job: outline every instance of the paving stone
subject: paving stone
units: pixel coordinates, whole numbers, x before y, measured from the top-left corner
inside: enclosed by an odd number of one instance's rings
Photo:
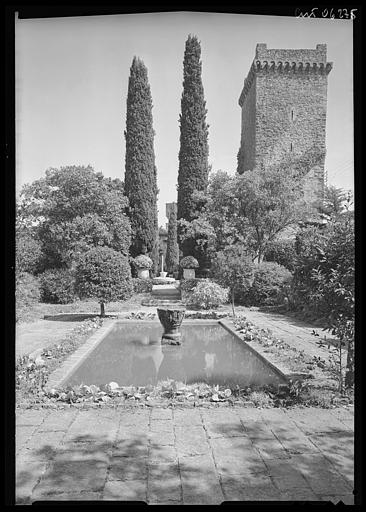
[[[172,409],[158,408],[157,407],[152,409],[150,419],[151,421],[156,420],[172,420],[173,416]]]
[[[289,415],[300,429],[306,434],[327,433],[335,433],[345,431],[345,426],[327,410],[325,410],[318,408],[307,408],[303,410],[299,409],[292,410],[288,412]]]
[[[187,427],[189,428],[195,426],[202,426],[202,421],[200,412],[196,409],[173,409],[173,419],[175,427],[183,427],[181,428]]]
[[[77,492],[80,490],[98,491],[103,488],[106,477],[108,464],[93,460],[82,461],[58,461],[53,462],[42,477],[40,482],[34,492],[41,497],[50,494],[65,492]]]
[[[110,462],[109,472],[108,477],[109,480],[145,480],[147,477],[147,458],[137,458],[117,457],[113,457]]]
[[[16,460],[16,503],[26,503],[30,502],[33,489],[37,484],[47,467],[47,461],[22,461]]]
[[[174,445],[174,433],[172,432],[149,432],[148,436],[150,441],[150,445],[156,445],[160,446],[169,445]]]
[[[162,504],[172,502],[181,502],[182,498],[182,491],[178,465],[176,464],[161,464],[157,465],[150,465],[148,468],[148,503],[160,503]]]
[[[301,472],[297,470],[293,463],[289,460],[280,460],[270,459],[265,461],[268,468],[269,474],[272,478],[273,482],[280,491],[285,491],[290,490],[296,488],[310,488],[308,483]]]
[[[253,448],[253,452],[247,453],[240,458],[235,454],[227,454],[227,456],[219,456],[215,455],[215,461],[218,473],[223,476],[244,475],[251,474],[268,473],[267,467],[257,452]]]
[[[150,425],[150,431],[155,432],[173,432],[173,430],[174,426],[172,419],[167,420],[151,420]]]
[[[148,453],[149,446],[148,437],[146,436],[143,438],[139,437],[126,440],[118,440],[113,444],[112,448],[112,452],[113,456],[124,457],[146,457]]]
[[[336,435],[312,435],[308,437],[319,449],[323,454],[336,468],[345,478],[352,482],[354,477],[354,464],[353,441],[353,436],[345,435]]]
[[[292,489],[285,491],[280,492],[279,501],[313,501],[317,502],[321,501],[318,495],[313,492],[312,489],[303,487],[305,488],[298,488]]]
[[[59,431],[66,431],[76,417],[79,411],[74,411],[53,411],[49,416],[44,419],[43,423],[39,426],[38,430],[43,432],[48,431],[54,432]]]
[[[244,429],[245,434],[251,439],[273,439],[274,435],[268,425],[263,421],[243,421]]]
[[[35,425],[31,426],[20,426],[16,427],[16,435],[15,440],[16,452],[19,452],[24,446],[31,437],[34,432],[35,432],[37,427]]]
[[[118,501],[142,501],[147,502],[147,486],[146,481],[140,480],[135,480],[117,481],[119,480],[110,481],[108,480],[105,485],[103,492],[103,500]]]
[[[243,408],[239,408],[235,409],[235,412],[245,425],[246,422],[254,422],[261,421],[263,420],[262,415],[262,411],[259,409],[252,407],[247,407],[249,408],[241,407]]]
[[[151,410],[147,410],[127,411],[122,409],[119,413],[120,421],[121,426],[134,426],[140,428],[147,429],[150,419]]]
[[[67,492],[65,493],[56,494],[50,495],[45,495],[44,500],[51,501],[94,501],[99,502],[101,499],[101,492]]]
[[[64,432],[38,432],[29,438],[23,449],[18,454],[17,458],[21,460],[49,460],[55,455],[64,435]]]
[[[20,412],[16,412],[16,427],[25,426],[39,426],[45,419],[50,413],[50,411],[44,409],[34,410],[30,409],[25,411]]]
[[[256,501],[271,500],[276,501],[280,496],[280,492],[273,484],[273,483],[269,477],[265,475],[257,474],[259,475],[249,475],[232,477],[224,476],[221,479],[222,486],[226,501]]]
[[[228,437],[235,437],[246,436],[246,432],[243,425],[237,417],[234,421],[230,420],[218,422],[219,421],[210,421],[204,420],[205,427],[208,434],[209,438]]]
[[[277,428],[272,430],[278,439],[290,455],[293,454],[314,453],[315,454],[319,453],[319,448],[311,442],[311,440],[301,432],[298,435],[296,431],[278,430]]]
[[[179,458],[179,464],[183,493],[183,503],[188,505],[195,504],[210,505],[221,504],[224,499],[219,479],[212,456],[208,455],[203,455]]]
[[[275,438],[271,439],[253,439],[253,445],[258,451],[260,455],[264,460],[273,459],[288,459],[289,455],[286,451],[283,445]]]
[[[191,478],[197,477],[199,478],[202,473],[206,475],[209,473],[216,474],[216,469],[215,465],[214,460],[211,454],[207,454],[203,455],[179,457],[179,466],[181,473],[185,473],[186,478],[190,477]]]
[[[65,440],[71,440],[81,442],[97,442],[101,440],[111,442],[115,441],[119,421],[117,416],[113,419],[108,419],[97,421],[93,415],[84,413],[80,413],[71,426],[65,436]]]
[[[86,461],[91,462],[93,461],[108,464],[110,459],[112,450],[110,445],[87,443],[70,443],[66,445],[61,445],[54,456],[54,461],[58,463],[65,462],[79,462]]]
[[[157,446],[151,446],[149,450],[149,464],[154,464],[154,465],[158,464],[175,463],[177,460],[177,453],[175,447],[171,445],[164,445],[160,446],[156,445]]]
[[[209,452],[210,447],[207,441],[206,434],[202,427],[193,427],[189,429],[177,428],[175,430],[175,445],[178,455],[182,457],[184,456],[204,454]]]
[[[215,456],[222,456],[227,457],[230,453],[234,453],[236,457],[244,457],[248,454],[254,454],[259,458],[255,450],[252,442],[249,438],[243,437],[236,437],[234,438],[218,438],[210,439],[209,443],[213,450]]]

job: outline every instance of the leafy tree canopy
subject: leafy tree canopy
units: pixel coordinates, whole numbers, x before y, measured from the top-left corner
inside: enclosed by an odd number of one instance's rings
[[[41,243],[43,252],[46,256],[46,268],[70,266],[79,255],[91,247],[100,246],[107,246],[127,255],[130,243],[130,224],[125,212],[128,202],[123,192],[123,183],[118,179],[104,178],[101,172],[95,172],[91,166],[70,166],[57,169],[47,169],[45,177],[23,187],[17,207],[17,226],[20,231],[29,230],[33,232]]]

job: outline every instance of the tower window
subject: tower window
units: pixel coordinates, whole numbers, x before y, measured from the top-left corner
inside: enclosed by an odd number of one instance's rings
[[[293,107],[292,106],[289,114],[289,115],[291,122],[294,122],[296,118],[296,109]]]
[[[291,141],[290,146],[290,150],[292,153],[293,149],[293,144]]]
[[[294,118],[294,111],[292,108],[291,113],[291,119],[293,122]]]

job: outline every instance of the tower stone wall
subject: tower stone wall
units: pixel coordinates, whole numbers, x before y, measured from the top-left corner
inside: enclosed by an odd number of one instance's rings
[[[267,44],[257,44],[254,60],[247,76],[239,101],[242,111],[242,121],[241,144],[238,161],[238,172],[243,172],[261,167],[265,168],[285,161],[297,163],[304,174],[304,195],[307,203],[315,206],[323,200],[325,171],[324,172],[327,95],[327,76],[333,65],[327,61],[325,44],[318,44],[315,49],[267,49]]]

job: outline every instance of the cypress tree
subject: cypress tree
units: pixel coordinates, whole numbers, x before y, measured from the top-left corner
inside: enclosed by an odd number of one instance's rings
[[[166,256],[166,264],[168,272],[172,273],[178,269],[179,261],[179,249],[177,239],[177,219],[176,208],[173,208],[169,216],[168,227],[167,249]]]
[[[129,214],[132,230],[132,241],[130,249],[131,255],[134,257],[143,252],[151,253],[156,242],[158,226],[157,207],[157,196],[158,192],[153,141],[154,137],[152,114],[152,101],[146,66],[141,59],[134,57],[130,71],[128,88],[126,126],[125,136],[126,142],[125,169],[125,194],[129,200]]]
[[[208,125],[206,121],[207,110],[201,76],[201,48],[197,37],[190,35],[186,41],[183,68],[184,75],[183,84],[183,90],[181,102],[180,129],[180,143],[179,160],[177,218],[192,221],[197,215],[197,206],[192,197],[193,191],[206,191],[208,180]]]

